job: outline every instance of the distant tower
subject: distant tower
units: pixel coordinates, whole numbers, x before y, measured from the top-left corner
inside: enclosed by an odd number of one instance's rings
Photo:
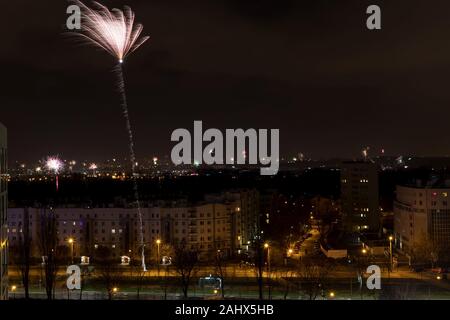
[[[7,203],[7,129],[0,123],[0,300],[4,300],[8,298],[8,280],[7,275],[8,273],[7,268],[8,254],[7,215],[6,211],[8,206]]]
[[[361,233],[370,232],[378,232],[380,227],[379,193],[378,188],[378,172],[376,164],[369,161],[350,161],[348,162],[343,162],[341,168],[341,196],[343,216],[343,226],[346,232],[357,232]]]

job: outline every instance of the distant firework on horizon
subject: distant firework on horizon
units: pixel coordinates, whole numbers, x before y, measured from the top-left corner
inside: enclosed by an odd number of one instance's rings
[[[62,161],[57,157],[53,156],[51,156],[47,158],[46,162],[46,166],[48,170],[52,171],[56,174],[58,174],[61,169],[62,169],[64,165]]]
[[[59,189],[59,179],[58,175],[60,171],[64,166],[64,163],[58,157],[54,156],[51,156],[46,159],[46,166],[48,170],[53,172],[55,174],[56,178],[56,191],[60,190]]]

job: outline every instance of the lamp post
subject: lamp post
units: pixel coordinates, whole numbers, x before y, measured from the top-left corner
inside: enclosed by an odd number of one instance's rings
[[[112,297],[116,295],[118,293],[119,289],[117,287],[113,287],[112,289],[111,298],[110,299],[112,299]]]
[[[268,276],[269,294],[269,299],[271,299],[271,294],[270,277],[270,245],[267,243],[265,243],[264,246],[265,249],[267,249],[267,270]]]
[[[390,250],[389,259],[389,263],[391,271],[393,271],[393,254],[392,250],[393,250],[392,246],[393,236],[389,236]]]
[[[363,284],[364,270],[367,266],[365,258],[367,254],[367,249],[363,248],[362,251],[363,257],[359,267],[359,271],[360,283],[360,295],[362,301],[363,299]]]
[[[71,262],[73,265],[74,261],[74,240],[73,238],[69,238],[68,241],[68,242],[71,246]]]
[[[160,248],[161,240],[159,239],[156,240],[157,248],[157,265],[158,275],[159,277],[160,267]]]
[[[13,293],[13,299],[15,299],[15,292],[17,288],[16,285],[12,285],[11,290]]]
[[[268,243],[265,243],[264,246],[265,249],[267,249],[267,270],[270,278],[270,247]]]

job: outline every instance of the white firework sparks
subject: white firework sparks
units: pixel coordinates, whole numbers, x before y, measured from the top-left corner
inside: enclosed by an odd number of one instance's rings
[[[63,167],[63,162],[57,157],[48,157],[46,161],[46,166],[48,170],[52,171],[56,174],[60,173],[59,172]]]
[[[149,36],[140,37],[143,29],[143,25],[135,22],[135,13],[126,5],[123,11],[115,8],[111,10],[97,2],[93,2],[95,9],[90,8],[78,0],[73,1],[81,8],[82,18],[82,28],[81,32],[77,34],[83,37],[93,44],[103,49],[116,58],[121,63],[131,53],[149,39]]]

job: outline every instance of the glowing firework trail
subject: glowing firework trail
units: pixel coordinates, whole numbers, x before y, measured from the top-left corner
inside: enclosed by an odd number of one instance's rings
[[[56,177],[56,189],[58,192],[59,186],[58,175],[59,171],[63,168],[63,163],[59,158],[55,157],[48,157],[46,161],[46,166],[48,170],[53,171]]]
[[[116,9],[110,10],[99,3],[93,2],[95,9],[91,9],[79,1],[74,1],[82,10],[82,28],[81,33],[77,33],[89,42],[101,48],[117,59],[118,63],[115,69],[118,77],[118,87],[121,98],[121,104],[129,140],[129,149],[133,183],[133,188],[140,224],[140,234],[142,265],[144,271],[146,271],[145,258],[145,248],[143,232],[143,222],[136,177],[136,162],[133,133],[129,116],[123,71],[123,62],[126,57],[146,41],[149,37],[140,37],[143,27],[141,24],[134,24],[135,14],[129,7],[125,6],[123,11]]]

